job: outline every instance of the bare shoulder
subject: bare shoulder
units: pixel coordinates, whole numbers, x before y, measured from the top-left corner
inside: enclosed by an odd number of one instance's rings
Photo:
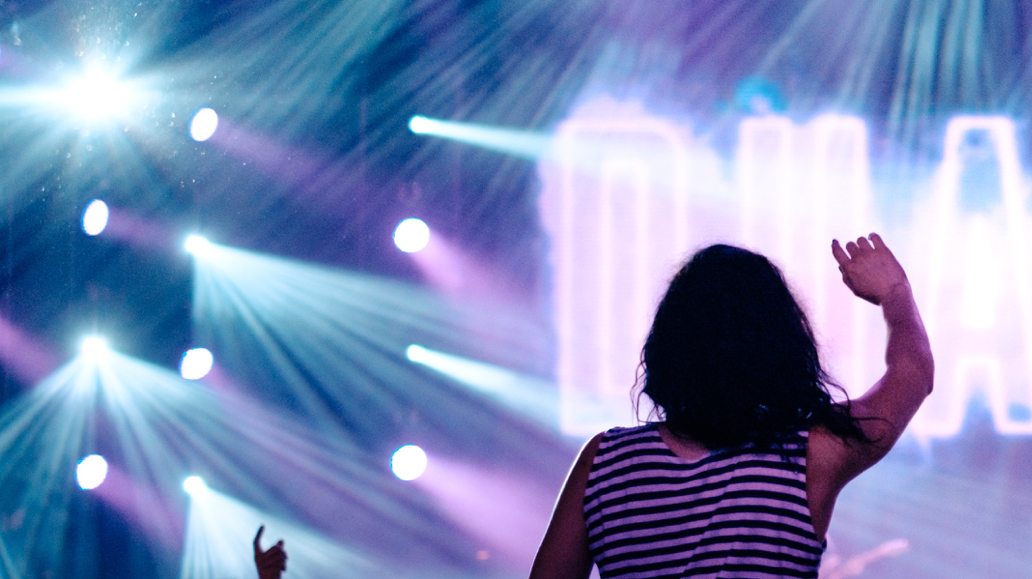
[[[838,495],[848,482],[862,471],[854,455],[857,449],[851,449],[849,444],[822,426],[815,426],[810,431],[807,445],[806,488],[807,498],[815,533],[819,540],[825,539]]]
[[[592,437],[583,447],[574,466],[571,474],[578,473],[583,470],[583,475],[585,482],[589,473],[600,444],[605,432],[601,432]]]
[[[600,432],[590,439],[584,446],[582,450],[582,455],[589,452],[592,457],[592,459],[597,452],[597,450],[605,433],[606,432]]]
[[[843,486],[879,461],[891,449],[896,437],[887,437],[866,423],[862,429],[870,440],[845,439],[822,426],[816,426],[810,431],[807,453],[807,467],[808,477],[837,489],[836,494]]]
[[[832,488],[839,485],[843,486],[851,478],[847,474],[852,470],[849,465],[856,462],[852,455],[857,450],[823,426],[815,426],[810,430],[807,449],[807,469],[808,487],[818,486]]]
[[[583,509],[584,493],[596,453],[604,433],[600,433],[586,443],[572,467],[555,506],[551,520],[534,561],[530,575],[531,579],[588,579],[592,565],[592,561],[588,548],[588,541]]]
[[[816,426],[811,429],[807,446],[806,491],[815,531],[819,539],[823,539],[828,528],[838,495],[848,483],[880,460],[887,453],[895,439],[878,432],[868,424],[864,431],[871,440],[844,439],[822,426]]]

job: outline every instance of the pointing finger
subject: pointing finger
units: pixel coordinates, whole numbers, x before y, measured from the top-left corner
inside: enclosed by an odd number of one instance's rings
[[[832,241],[832,252],[833,256],[837,262],[840,266],[840,269],[849,262],[849,257],[843,249],[837,239]]]
[[[264,531],[264,524],[258,530],[253,542],[254,551],[255,555],[261,554],[263,552],[261,548],[260,543],[261,538]]]

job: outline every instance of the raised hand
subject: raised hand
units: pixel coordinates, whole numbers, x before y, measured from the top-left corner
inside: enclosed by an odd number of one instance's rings
[[[861,237],[855,242],[849,241],[843,250],[837,239],[832,242],[832,253],[838,264],[845,284],[855,295],[878,306],[898,287],[903,286],[909,291],[910,286],[904,270],[878,234],[872,233],[867,238]]]
[[[260,541],[265,528],[263,524],[258,530],[253,542],[255,563],[258,571],[258,575],[259,579],[280,579],[282,573],[286,568],[286,562],[287,556],[283,548],[284,543],[281,539],[276,544],[266,551],[261,548]]]

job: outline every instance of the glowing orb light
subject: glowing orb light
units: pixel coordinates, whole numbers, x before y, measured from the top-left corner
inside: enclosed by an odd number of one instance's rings
[[[210,253],[211,243],[206,238],[196,235],[190,235],[186,240],[184,246],[187,252],[199,257],[202,257]]]
[[[425,117],[416,115],[412,117],[409,122],[408,126],[411,132],[415,134],[426,134],[432,127],[433,121]]]
[[[82,354],[87,358],[95,361],[104,358],[108,352],[108,346],[102,338],[95,336],[91,336],[84,339],[82,343]]]
[[[109,218],[109,209],[105,202],[99,199],[95,199],[88,204],[83,213],[82,220],[82,226],[83,230],[87,235],[94,236],[99,235],[107,226]]]
[[[415,344],[411,344],[406,349],[406,357],[411,361],[416,362],[425,361],[427,357],[427,350],[422,346]]]
[[[108,465],[106,461],[102,456],[95,454],[90,454],[79,461],[76,470],[76,479],[78,484],[81,489],[86,490],[94,489],[101,485],[106,478],[108,471]]]
[[[186,478],[183,483],[184,490],[189,494],[194,497],[203,495],[207,491],[208,487],[201,477],[194,475]]]
[[[208,140],[215,132],[218,126],[218,115],[213,109],[205,107],[198,110],[195,114],[190,125],[190,135],[195,141],[202,142]]]
[[[180,374],[184,379],[193,380],[197,380],[207,375],[213,367],[213,356],[211,352],[205,348],[192,348],[184,353],[180,366]]]
[[[426,223],[417,218],[409,218],[400,222],[394,232],[393,238],[396,245],[400,250],[409,253],[417,252],[426,247],[430,237],[430,230]]]
[[[123,113],[129,104],[129,88],[101,70],[93,69],[78,77],[71,80],[64,91],[63,104],[72,112],[81,118],[89,120],[111,117]]]
[[[427,466],[427,457],[424,451],[420,447],[413,445],[404,445],[395,451],[391,459],[391,470],[399,479],[407,481],[414,480],[423,474]]]

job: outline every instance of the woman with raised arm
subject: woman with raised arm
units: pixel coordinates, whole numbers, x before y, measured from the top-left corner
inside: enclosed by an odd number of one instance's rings
[[[821,367],[812,329],[777,268],[761,255],[730,246],[714,245],[699,252],[678,272],[660,304],[642,354],[642,393],[653,402],[659,421],[632,428],[613,428],[588,441],[567,478],[531,571],[531,579],[584,579],[596,563],[602,578],[696,577],[765,579],[779,577],[816,578],[836,498],[845,485],[888,453],[933,387],[933,362],[929,344],[904,270],[877,234],[841,246],[835,240],[831,248],[847,287],[859,297],[881,307],[888,330],[885,373],[861,398],[838,403],[828,393],[833,384]]]

